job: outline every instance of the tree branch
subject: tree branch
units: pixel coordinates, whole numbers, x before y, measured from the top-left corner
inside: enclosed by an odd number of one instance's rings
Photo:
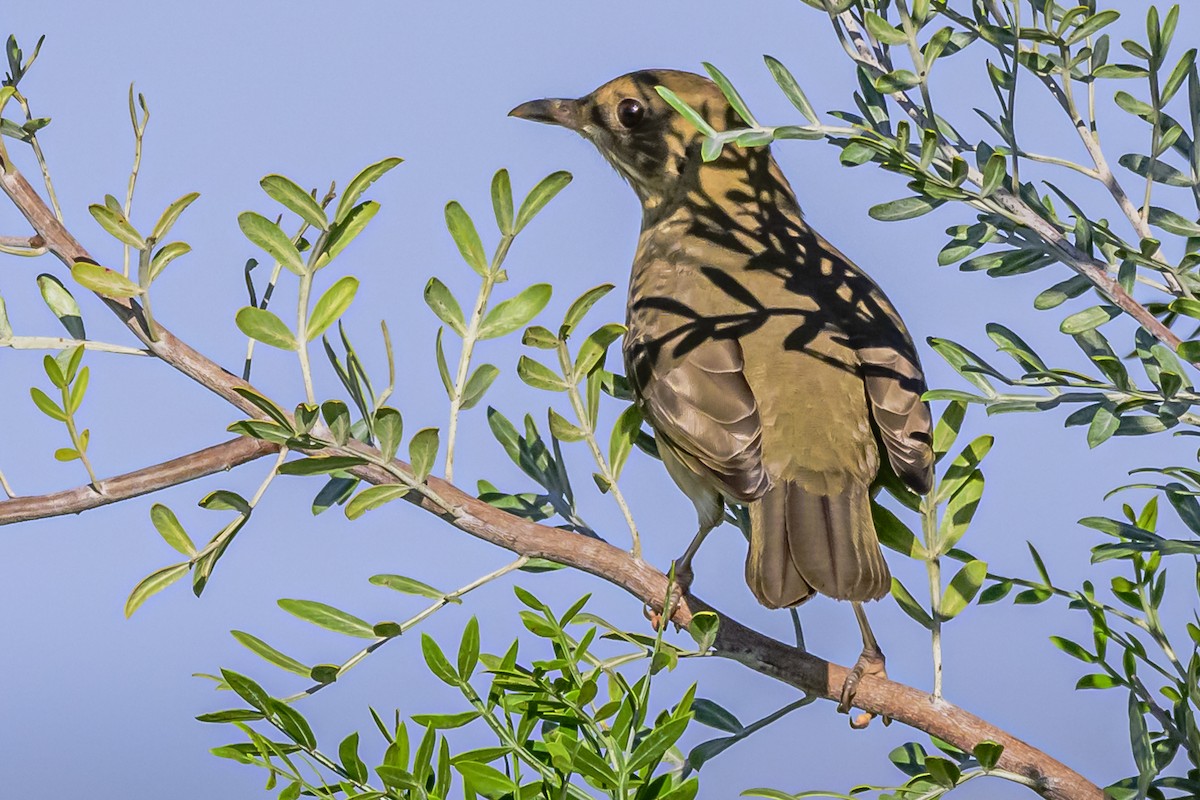
[[[99,492],[90,484],[50,494],[18,497],[0,502],[0,526],[32,520],[77,513],[160,490],[223,471],[278,451],[278,446],[264,441],[242,437],[136,471],[98,481]]]
[[[493,507],[438,478],[428,478],[428,494],[408,493],[408,500],[463,531],[521,555],[544,558],[587,572],[622,588],[649,606],[661,609],[668,590],[668,577],[656,568],[607,542],[525,520]],[[1102,790],[1056,760],[978,717],[908,686],[868,676],[860,682],[854,705],[868,712],[899,720],[969,751],[982,740],[993,740],[1006,747],[997,767],[1026,777],[1049,800],[1103,800]],[[848,669],[783,644],[746,627],[690,595],[680,601],[671,620],[686,627],[696,611],[711,610],[722,618],[714,652],[783,682],[828,699],[837,699]],[[162,360],[254,417],[261,414],[233,389],[253,386],[229,373],[156,323],[154,341],[147,335],[137,302],[102,298],[141,341]],[[0,173],[0,185],[42,237],[51,251],[68,266],[79,260],[94,261],[52,213],[29,183],[8,163]],[[397,482],[396,476],[381,466],[367,465],[352,469],[357,476],[376,484]],[[379,452],[353,440],[344,447],[329,448],[322,452],[379,456]],[[390,466],[412,475],[410,466],[398,461]],[[430,495],[448,503],[443,508]]]

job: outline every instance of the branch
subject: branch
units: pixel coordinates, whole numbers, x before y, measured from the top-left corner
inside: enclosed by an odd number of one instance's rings
[[[622,588],[646,604],[661,610],[668,588],[668,577],[656,568],[607,542],[521,519],[489,505],[442,480],[430,476],[425,493],[409,492],[409,501],[467,533],[524,556],[545,558],[586,572]],[[865,711],[901,721],[969,751],[981,741],[992,740],[1005,746],[998,768],[1026,777],[1041,795],[1052,800],[1103,800],[1102,790],[1053,758],[979,718],[917,689],[867,675],[860,683],[854,704]],[[711,610],[722,618],[714,653],[738,661],[751,669],[827,699],[837,699],[849,669],[781,643],[744,626],[690,595],[680,601],[671,619],[680,626],[688,626],[695,612]],[[233,389],[253,386],[237,378],[156,324],[154,341],[146,333],[138,304],[130,300],[102,298],[141,341],[162,360],[254,417],[260,413]],[[42,237],[51,251],[68,266],[79,260],[95,261],[56,218],[20,173],[7,163],[0,173],[0,185]],[[351,471],[374,484],[396,483],[400,474],[413,475],[410,465],[396,461],[387,468],[367,464]],[[380,452],[353,440],[344,447],[328,448],[325,453],[357,454],[380,459]]]
[[[77,513],[153,492],[223,471],[278,451],[278,447],[270,443],[243,437],[176,458],[160,464],[99,481],[95,489],[91,484],[45,495],[18,497],[0,502],[0,526],[32,520]]]

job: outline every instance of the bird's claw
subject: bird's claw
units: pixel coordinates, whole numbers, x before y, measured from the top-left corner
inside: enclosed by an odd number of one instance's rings
[[[666,621],[672,619],[682,599],[688,592],[694,578],[694,574],[689,564],[684,564],[681,569],[679,562],[673,560],[670,575],[674,576],[669,586],[669,607],[661,613],[649,605],[645,605],[643,611],[644,615],[651,623],[655,631],[660,630]]]
[[[861,678],[865,675],[871,675],[875,677],[887,678],[885,659],[882,653],[877,651],[863,651],[856,663],[844,681],[841,691],[838,709],[839,713],[849,713]],[[876,715],[868,712],[864,712],[850,718],[850,726],[855,729],[865,729]],[[889,725],[890,719],[884,718],[884,723]]]

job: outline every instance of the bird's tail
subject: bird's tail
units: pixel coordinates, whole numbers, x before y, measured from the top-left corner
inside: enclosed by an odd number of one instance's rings
[[[841,493],[823,494],[807,490],[795,482],[781,481],[750,507],[751,533],[746,569],[747,582],[758,600],[767,607],[776,608],[798,605],[816,592],[838,599],[858,601],[877,599],[889,592],[890,574],[883,557],[871,515],[869,487],[855,486]]]

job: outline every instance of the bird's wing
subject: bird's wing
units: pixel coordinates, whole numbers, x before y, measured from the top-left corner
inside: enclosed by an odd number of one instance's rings
[[[745,503],[760,498],[771,484],[762,462],[762,429],[757,403],[743,372],[744,362],[740,345],[734,339],[709,339],[682,355],[635,345],[627,351],[628,373],[647,419],[659,437],[665,440],[687,466],[709,480],[724,495]]]
[[[929,406],[921,399],[926,387],[921,368],[909,343],[907,348],[873,346],[860,348],[858,352],[872,416],[892,469],[911,490],[923,495],[931,491],[933,480],[932,424]]]

